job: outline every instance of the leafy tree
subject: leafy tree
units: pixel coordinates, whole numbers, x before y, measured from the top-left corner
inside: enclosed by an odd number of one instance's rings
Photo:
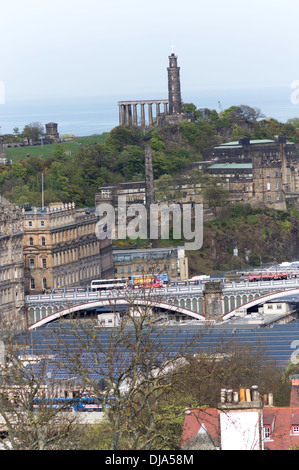
[[[127,127],[121,126],[117,126],[111,130],[109,134],[106,139],[105,143],[110,152],[119,152],[123,150],[125,146],[130,145],[141,145],[141,137],[139,132]]]
[[[210,207],[214,209],[217,207],[221,207],[225,205],[227,203],[229,196],[228,192],[224,189],[222,185],[221,186],[217,184],[217,179],[215,178],[210,178],[207,183],[203,189],[203,194],[204,200],[207,204],[209,208]]]
[[[24,130],[23,128],[22,136],[30,138],[35,141],[40,139],[44,134],[44,126],[39,122],[32,122],[29,124],[25,125]]]

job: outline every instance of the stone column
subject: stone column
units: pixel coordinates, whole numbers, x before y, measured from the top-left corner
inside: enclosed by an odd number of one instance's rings
[[[156,117],[158,118],[160,114],[160,103],[156,103]]]
[[[144,109],[145,103],[141,103],[141,125],[144,129],[145,125],[145,111]]]
[[[138,125],[137,114],[137,103],[134,103],[133,106],[133,120],[134,126],[137,126]]]
[[[131,125],[129,123],[130,121],[129,110],[129,106],[127,103],[125,106],[125,125],[127,126]]]
[[[167,107],[167,103],[164,103],[164,113],[167,114],[168,112]]]
[[[222,319],[223,312],[222,311],[222,290],[220,282],[208,282],[205,284],[204,297],[204,314],[206,319],[214,320],[218,321]]]
[[[152,107],[152,103],[148,103],[148,107],[149,119],[149,126],[153,126],[153,122]]]
[[[119,105],[119,125],[123,125],[123,105]]]

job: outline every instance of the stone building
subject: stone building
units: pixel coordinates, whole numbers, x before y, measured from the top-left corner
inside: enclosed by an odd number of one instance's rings
[[[99,240],[95,233],[98,219],[94,211],[86,210],[77,210],[74,204],[53,204],[43,210],[35,208],[29,211],[24,212],[24,252],[25,274],[25,290],[26,294],[40,293],[58,287],[89,286],[91,279],[113,277],[113,261],[111,240]]]
[[[58,124],[53,122],[52,122],[45,124],[46,131],[45,138],[49,140],[55,140],[53,141],[59,140]]]
[[[285,136],[278,136],[272,140],[252,140],[245,138],[236,141],[223,144],[203,151],[203,161],[192,164],[193,168],[201,169],[211,176],[221,178],[230,194],[231,202],[244,202],[249,203],[253,206],[262,205],[279,210],[285,210],[287,198],[297,203],[299,194],[299,162],[297,149],[294,143],[287,142]]]
[[[124,277],[129,278],[140,275],[147,274],[168,274],[170,281],[186,280],[189,276],[188,271],[188,259],[186,256],[184,247],[170,248],[155,248],[143,249],[121,250],[113,250],[114,265],[116,278]]]
[[[0,322],[1,328],[5,328],[21,330],[25,328],[27,324],[26,322],[24,302],[24,269],[23,246],[23,221],[21,211],[13,205],[9,204],[2,200],[0,206]]]

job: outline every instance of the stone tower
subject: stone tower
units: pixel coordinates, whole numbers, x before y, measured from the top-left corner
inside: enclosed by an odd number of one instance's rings
[[[167,68],[168,74],[168,88],[169,110],[169,115],[181,114],[182,110],[181,90],[180,83],[180,67],[177,66],[177,57],[173,52],[169,57],[169,67]]]
[[[58,124],[53,122],[52,122],[45,124],[46,130],[46,138],[54,140],[58,140],[59,138],[58,128]]]

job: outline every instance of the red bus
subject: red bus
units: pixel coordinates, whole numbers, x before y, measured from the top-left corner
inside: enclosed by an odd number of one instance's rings
[[[274,274],[261,274],[248,276],[246,279],[249,282],[272,281],[271,280],[275,281],[278,280],[285,280],[289,278],[289,274],[283,273],[276,273]]]

